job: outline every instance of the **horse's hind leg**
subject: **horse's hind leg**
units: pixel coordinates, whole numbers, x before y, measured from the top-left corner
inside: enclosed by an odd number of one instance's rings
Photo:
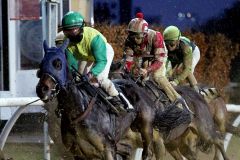
[[[108,160],[114,160],[114,158],[112,152],[112,148],[108,145],[106,145],[105,148],[105,159]]]
[[[217,97],[219,98],[213,100],[209,103],[210,111],[212,112],[214,121],[216,124],[221,134],[221,136],[222,134],[223,136],[226,131],[226,127],[227,111],[226,106],[224,101],[221,97]]]
[[[185,131],[185,137],[183,138],[183,142],[181,147],[180,148],[181,153],[189,160],[196,160],[197,158],[197,140],[198,136],[192,132],[192,131],[189,127],[186,133]]]
[[[148,159],[150,160],[152,156],[151,148],[153,136],[153,129],[150,122],[144,120],[141,124],[143,125],[139,128],[141,133],[143,144],[143,157],[142,155],[143,160],[148,160]]]
[[[184,158],[178,149],[171,151],[169,151],[169,152],[172,157],[176,160],[184,160]]]
[[[223,140],[222,140],[217,137],[214,139],[214,143],[216,148],[215,147],[216,150],[214,160],[219,160],[220,159],[219,156],[220,155],[219,152],[219,150],[222,154],[224,160],[230,160],[226,154],[225,150],[224,149],[224,145]]]
[[[215,135],[212,136],[207,138],[207,139],[204,140],[215,145],[216,149],[220,149],[219,150],[221,153],[224,159],[225,160],[229,160],[229,159],[224,149],[224,145],[223,140],[220,139],[218,134],[216,132]]]
[[[155,130],[153,130],[153,144],[154,152],[156,160],[163,160],[164,156],[164,155],[166,152],[163,140],[159,132]]]

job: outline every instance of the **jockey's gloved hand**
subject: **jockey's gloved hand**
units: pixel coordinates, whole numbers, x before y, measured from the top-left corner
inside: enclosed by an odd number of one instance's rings
[[[83,82],[89,82],[89,78],[87,74],[84,74],[84,76],[83,74],[81,78]]]
[[[72,75],[74,79],[76,83],[77,81],[77,83],[81,81],[79,74],[76,74],[78,73],[74,71],[73,70]]]
[[[82,81],[87,82],[88,82],[93,78],[93,74],[91,72],[87,72],[89,73],[83,75],[82,77]]]

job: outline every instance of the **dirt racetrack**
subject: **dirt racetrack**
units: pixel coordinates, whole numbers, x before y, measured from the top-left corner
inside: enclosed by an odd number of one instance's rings
[[[4,150],[4,151],[6,158],[12,158],[15,160],[43,160],[44,158],[43,154],[44,152],[42,143],[37,143],[33,144],[29,143],[23,143],[19,144],[13,143],[8,142],[5,147]],[[227,148],[227,153],[231,160],[240,160],[240,149],[239,151],[240,145],[240,138],[233,136],[233,139],[232,137],[228,150]],[[50,149],[51,155],[51,159],[54,160],[60,160],[59,155],[56,150],[54,146],[55,145],[51,145],[51,151]],[[211,154],[205,154],[201,153],[199,154],[200,158],[198,159],[203,160],[212,160],[213,158],[213,152],[209,153]],[[166,154],[166,158],[165,156],[164,160],[173,160],[173,158],[167,153]]]

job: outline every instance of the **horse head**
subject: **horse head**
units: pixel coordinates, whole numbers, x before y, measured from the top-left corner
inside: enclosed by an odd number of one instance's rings
[[[65,40],[62,46],[58,47],[49,47],[46,42],[45,40],[43,44],[45,54],[44,55],[43,59],[41,62],[39,71],[37,73],[37,77],[40,78],[40,79],[36,87],[36,92],[38,97],[42,100],[46,102],[50,100],[57,95],[58,91],[66,84],[67,80],[67,62],[65,52],[65,50],[69,42],[68,40]]]

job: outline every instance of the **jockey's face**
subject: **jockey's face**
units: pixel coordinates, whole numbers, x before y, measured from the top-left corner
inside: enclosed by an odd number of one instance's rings
[[[76,42],[80,42],[82,39],[83,33],[83,29],[82,29],[78,27],[73,27],[75,28],[65,29],[63,31],[65,36],[71,40],[69,41]]]
[[[173,51],[177,49],[175,48],[177,48],[179,44],[179,40],[174,40],[172,41],[165,41],[166,46],[168,50],[169,51]]]
[[[147,35],[145,33],[141,33],[129,32],[129,36],[128,34],[129,39],[138,45],[142,44],[145,36]]]

